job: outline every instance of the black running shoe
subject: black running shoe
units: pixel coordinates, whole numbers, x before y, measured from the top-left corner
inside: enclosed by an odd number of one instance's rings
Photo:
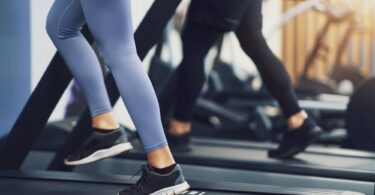
[[[65,164],[71,166],[90,163],[95,161],[114,156],[129,150],[133,148],[131,144],[128,140],[124,131],[121,127],[117,129],[107,133],[100,133],[94,130],[93,128],[93,132],[90,136],[82,145],[77,151],[70,155],[65,160]]]
[[[268,152],[268,156],[272,158],[291,158],[295,155],[299,153],[304,151],[307,147],[319,139],[322,132],[322,129],[317,125],[313,119],[309,118],[307,118],[304,122],[302,126],[297,129],[293,130],[290,130],[285,133],[283,139],[276,150],[272,150]]]
[[[190,188],[189,184],[185,180],[179,165],[176,165],[172,172],[165,175],[161,175],[153,171],[149,165],[145,165],[141,167],[142,174],[141,178],[137,182],[137,183],[119,192],[118,195],[176,195],[184,192]]]
[[[182,135],[174,135],[170,134],[172,133],[166,132],[166,136],[170,149],[175,152],[188,152],[192,151],[191,144],[191,133],[189,133]]]

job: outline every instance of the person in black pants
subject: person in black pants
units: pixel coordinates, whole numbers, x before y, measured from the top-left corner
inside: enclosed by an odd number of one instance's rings
[[[312,118],[308,117],[307,113],[299,107],[296,95],[294,91],[288,74],[283,64],[272,52],[268,46],[262,32],[262,16],[261,12],[262,4],[262,0],[238,0],[234,1],[222,0],[192,0],[189,10],[187,20],[182,34],[183,50],[183,59],[177,71],[176,104],[173,117],[169,122],[169,128],[167,133],[167,137],[171,147],[180,148],[187,147],[190,141],[191,121],[194,106],[203,86],[205,81],[204,64],[204,60],[209,50],[220,38],[225,32],[234,31],[244,52],[252,59],[260,73],[265,84],[273,96],[278,102],[287,120],[288,128],[284,133],[283,139],[279,146],[276,150],[269,151],[269,156],[276,158],[289,158],[301,152],[318,139],[321,133],[321,129]]]

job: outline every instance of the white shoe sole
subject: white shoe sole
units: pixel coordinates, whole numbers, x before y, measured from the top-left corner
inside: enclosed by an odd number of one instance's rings
[[[183,192],[184,192],[190,188],[190,185],[186,182],[183,183],[178,185],[177,185],[162,189],[155,192],[149,195],[177,195]]]
[[[132,149],[134,147],[130,144],[132,143],[123,143],[114,146],[110,148],[106,149],[99,150],[95,152],[89,156],[80,160],[74,161],[68,161],[66,160],[64,161],[65,165],[72,166],[85,164],[100,160],[106,158],[112,157],[120,154],[127,151]]]
[[[150,194],[151,195],[177,195],[186,191],[190,188],[190,185],[186,182],[184,182],[184,183],[169,187],[165,188],[162,189]],[[116,194],[119,195],[120,195],[120,193]]]

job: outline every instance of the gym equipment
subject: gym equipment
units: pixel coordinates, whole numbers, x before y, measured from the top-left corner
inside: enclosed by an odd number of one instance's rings
[[[218,182],[244,183],[249,184],[272,185],[296,188],[314,188],[344,190],[354,191],[370,195],[374,194],[375,183],[371,182],[337,179],[320,177],[316,177],[278,173],[271,173],[259,171],[251,171],[247,170],[209,167],[196,165],[180,164],[184,172],[186,179],[190,181],[211,182],[213,181]],[[140,166],[145,164],[145,161],[116,158],[112,158],[85,165],[76,167],[74,170],[75,173],[79,173],[101,175],[134,175],[135,171],[139,169]],[[48,152],[32,151],[24,163],[22,167],[23,170],[43,170],[47,167],[45,163],[50,161],[53,157],[55,153]]]
[[[339,23],[346,20],[351,18],[353,13],[348,10],[340,15],[328,14],[328,7],[325,11],[327,16],[327,21],[318,35],[316,39],[315,44],[312,51],[309,55],[304,66],[304,70],[303,70],[302,74],[298,80],[296,87],[296,92],[301,94],[305,96],[314,96],[323,93],[332,94],[336,94],[333,83],[330,82],[330,80],[324,81],[308,78],[308,71],[313,67],[313,63],[321,56],[321,51],[327,50],[328,46],[324,44],[324,40],[331,26],[335,23]]]
[[[330,49],[322,43],[324,37],[332,21],[328,20],[318,36],[316,41],[315,46],[310,55],[305,65],[305,68],[303,74],[299,79],[299,84],[296,88],[297,92],[301,93],[305,95],[314,95],[322,92],[329,93],[333,93],[333,87],[329,83],[325,83],[307,78],[307,73],[308,67],[319,55],[323,58],[324,57],[322,51],[326,52]],[[273,35],[280,29],[286,25],[287,23],[295,18],[299,15],[312,9],[313,10],[324,13],[328,11],[327,3],[321,0],[309,0],[298,3],[295,7],[291,8],[284,13],[281,18],[269,32],[268,32],[266,37],[269,38]],[[303,88],[298,86],[303,84]],[[331,16],[330,19],[334,19]]]
[[[353,94],[350,100],[346,114],[346,126],[348,133],[348,142],[349,146],[357,149],[361,149],[375,151],[375,108],[374,104],[375,96],[375,78],[371,78],[361,84],[358,88]]]
[[[345,113],[347,105],[347,100],[341,101],[328,101],[324,98],[320,98],[318,95],[317,100],[298,100],[300,107],[308,112],[310,117],[313,117],[324,130],[323,135],[319,141],[319,142],[324,143],[328,143],[339,144],[346,139],[347,135],[342,129],[345,128]],[[228,99],[226,106],[227,106],[233,109],[245,111],[251,109],[257,108],[261,113],[271,121],[273,127],[270,132],[270,138],[281,132],[278,129],[279,127],[282,132],[283,128],[285,131],[285,119],[280,113],[275,116],[270,116],[264,113],[265,108],[270,107],[279,110],[278,103],[274,100],[258,100],[246,99],[237,97],[233,97]],[[345,96],[336,96],[333,98],[339,98]],[[347,97],[342,99],[348,99]]]
[[[262,141],[265,141],[270,139],[273,127],[274,127],[271,120],[263,111],[259,106],[255,106],[248,108],[250,109],[242,110],[233,108],[229,108],[224,105],[222,105],[211,100],[208,100],[204,98],[199,98],[197,102],[195,111],[193,117],[193,128],[199,131],[192,131],[193,135],[201,135],[207,132],[202,132],[202,127],[206,124],[206,128],[210,128],[210,131],[214,133],[209,135],[209,137],[226,137],[239,138]]]
[[[339,155],[335,155],[333,151],[329,154],[321,152],[306,152],[299,155],[297,159],[283,160],[268,159],[267,154],[268,149],[275,149],[277,145],[268,145],[247,143],[212,139],[193,139],[192,152],[182,153],[174,153],[175,159],[182,164],[189,164],[214,167],[222,167],[226,168],[250,170],[281,173],[310,176],[316,176],[330,178],[345,179],[370,182],[375,180],[375,168],[373,165],[375,162],[374,154],[370,153],[371,158],[367,158]],[[145,159],[144,153],[138,150],[134,150],[124,155],[124,158],[128,158],[141,160]],[[329,151],[328,147],[326,150]]]
[[[127,185],[135,184],[135,180],[129,179],[129,177],[117,176],[112,176],[92,175],[73,173],[51,172],[33,171],[35,172],[7,171],[1,171],[0,174],[0,188],[9,195],[29,194],[31,195],[50,194],[52,193],[57,195],[62,194],[78,194],[82,195],[95,193],[99,195],[110,194],[115,194]],[[239,194],[316,194],[339,195],[349,194],[352,195],[361,195],[362,193],[347,191],[316,189],[292,188],[287,188],[278,186],[264,185],[257,185],[234,183],[204,182],[190,181],[189,182],[192,187],[192,190],[181,194],[214,195]],[[22,188],[18,187],[22,184]]]
[[[181,154],[175,154],[176,159],[181,162],[188,164],[194,164],[214,166],[219,167],[226,167],[230,166],[235,169],[247,169],[251,166],[251,170],[263,171],[256,174],[260,177],[269,178],[261,181],[267,182],[272,181],[280,181],[277,179],[282,179],[282,181],[290,181],[297,180],[300,182],[299,187],[307,186],[322,185],[330,189],[362,189],[359,191],[369,195],[375,189],[372,178],[368,179],[368,177],[373,177],[371,173],[360,171],[355,172],[351,171],[345,171],[339,174],[337,169],[332,168],[333,170],[324,171],[327,177],[323,178],[306,177],[289,174],[279,174],[291,170],[296,170],[292,173],[297,174],[308,175],[321,172],[321,169],[317,170],[313,168],[306,172],[301,168],[304,164],[297,161],[289,165],[285,161],[274,164],[271,162],[275,160],[262,157],[268,149],[277,147],[275,145],[253,144],[246,142],[233,142],[222,140],[207,140],[197,139],[193,141],[195,151],[201,151],[208,154],[191,154],[187,155]],[[352,164],[359,164],[363,165],[366,161],[358,161],[358,159],[365,158],[375,158],[375,154],[354,152],[347,154],[343,151],[339,156],[346,157],[345,159],[328,160],[327,164],[331,162],[342,161],[348,162],[350,160]],[[65,138],[75,123],[73,119],[62,122],[49,124],[50,127],[55,125],[55,129],[64,128],[59,132],[65,132]],[[58,144],[57,140],[64,140],[63,134],[60,134],[61,137],[55,137],[56,140],[46,137],[41,137],[37,144],[41,143],[45,145],[47,139],[51,145]],[[144,159],[144,154],[140,149],[124,156],[126,160],[130,158]],[[193,174],[206,173],[207,169],[211,169],[200,166],[193,169],[189,169]],[[321,149],[321,151],[317,150],[307,151],[313,154],[327,154],[327,149]],[[27,160],[34,163],[41,164],[37,161],[45,160],[45,157],[37,155],[34,160]],[[357,162],[351,160],[346,156],[354,156],[358,157]],[[241,183],[241,178],[235,178],[236,173],[232,173],[233,178]],[[79,190],[73,189],[69,192],[86,193]],[[211,155],[223,154],[213,159]],[[250,157],[255,162],[246,162]],[[224,170],[220,168],[215,172],[220,173]],[[249,154],[249,158],[243,156],[245,152]],[[91,169],[90,173],[98,171],[98,169]],[[343,177],[346,180],[338,179],[330,179],[328,178],[339,178]],[[111,169],[115,168],[121,168],[114,164]],[[81,180],[80,176],[74,175],[76,179]],[[358,181],[348,180],[348,178],[354,178]],[[33,152],[31,152],[28,158],[32,158]],[[39,146],[35,146],[40,150],[44,149]],[[227,170],[228,174],[234,170]],[[52,152],[50,159],[55,155]],[[266,172],[275,172],[278,174],[272,173],[264,173]],[[53,178],[57,179],[54,172]],[[49,151],[54,151],[53,149],[49,148]],[[58,149],[58,146],[51,147]],[[371,183],[366,181],[371,179]],[[321,161],[319,158],[315,161]],[[100,161],[101,164],[106,161]],[[260,169],[256,168],[260,165]],[[252,179],[256,181],[256,177]],[[320,163],[318,166],[323,166]],[[312,164],[310,167],[314,167]],[[271,167],[275,167],[273,170]]]
[[[360,27],[353,14],[348,20],[349,26],[346,31],[339,46],[336,56],[335,63],[332,69],[330,78],[334,81],[337,88],[337,92],[344,95],[349,95],[353,93],[353,92],[364,79],[365,81],[365,76],[352,64],[348,64],[346,65],[341,62],[342,57],[344,53],[345,48],[349,45],[349,41],[352,34],[356,31],[364,31]],[[353,87],[352,88],[340,90],[340,86],[344,86],[347,81],[349,85]]]
[[[40,128],[45,124],[48,118],[67,84],[71,78],[69,74],[63,76],[63,82],[57,87],[49,84],[54,75],[62,72],[56,72],[54,68],[57,66],[54,62],[49,69],[50,69],[39,84],[36,91],[28,102],[16,124],[10,133],[0,153],[0,169],[19,169],[31,148],[31,146],[37,137],[41,130]],[[89,124],[90,118],[87,110],[84,115],[77,124],[71,134],[71,139],[66,141],[67,147],[63,147],[52,164],[50,168],[55,169],[63,162],[59,158],[60,154],[62,159],[65,154],[63,153],[70,153],[74,147],[80,144],[82,139],[88,134]],[[180,1],[176,1],[175,4],[161,0],[155,2],[153,6],[138,30],[142,34],[141,30],[146,28],[144,22],[155,13],[163,13],[161,18],[163,22],[177,6]],[[48,186],[57,186],[47,182],[48,179],[52,179],[57,180],[58,174],[54,173],[51,177],[42,177],[41,182],[45,182],[43,186],[39,181],[37,187],[33,189],[32,181],[25,179],[21,181],[24,185],[22,190],[16,192],[17,194],[24,193],[26,189],[28,193],[45,193],[44,189],[49,189]],[[113,79],[114,78],[105,79],[111,99],[112,105],[118,97],[118,93],[115,89]],[[257,192],[266,193],[276,193],[278,194],[283,193],[283,188],[276,187],[274,192],[268,190],[274,188],[271,186],[262,187],[257,185]],[[36,109],[36,106],[41,106],[35,102],[40,101],[40,99],[34,98],[40,96],[45,100],[51,103],[42,109]],[[17,173],[11,176],[9,174],[3,177],[21,178],[25,177],[26,172],[22,172],[20,177]],[[56,87],[55,91],[52,91],[52,94],[42,90],[49,87]],[[18,186],[17,182],[7,180],[8,182],[6,186],[10,187],[14,184]],[[285,192],[288,194],[298,194],[306,189],[299,189],[299,192],[295,193],[289,190]],[[37,118],[37,121],[31,118],[38,113],[39,110],[43,113],[39,113],[40,118]],[[28,129],[27,126],[30,123],[34,123],[35,129]],[[21,188],[13,188],[7,189],[8,193],[11,189],[16,190]],[[44,94],[46,94],[54,96],[50,99]],[[60,192],[65,194],[67,188],[64,187],[64,190]],[[59,62],[61,66],[63,62],[60,56]],[[232,188],[234,186],[238,189],[241,187],[231,184]],[[225,187],[226,185],[220,183],[221,188]],[[137,36],[142,36],[136,33],[136,40],[139,40]],[[31,188],[27,188],[25,183],[31,186]],[[248,195],[249,191],[241,191]],[[37,175],[31,178],[33,179],[37,179]],[[2,184],[5,183],[5,179],[2,179]],[[80,177],[77,175],[72,176],[75,178]],[[167,13],[164,9],[171,10]],[[81,184],[78,189],[83,189]],[[232,195],[235,190],[230,190]],[[147,47],[140,47],[142,48],[147,50]],[[82,130],[79,133],[76,129]],[[17,144],[21,142],[21,147]],[[216,193],[220,189],[215,189]],[[142,59],[144,55],[140,54]],[[146,22],[154,22],[153,20]],[[66,67],[64,72],[67,72]],[[67,186],[67,183],[62,184]],[[77,190],[74,187],[70,188]],[[100,181],[93,181],[99,183]],[[87,179],[84,175],[83,177]]]
[[[207,124],[215,127],[217,123],[219,127],[227,127],[221,129],[224,131],[229,131],[238,128],[230,128],[231,126],[236,127],[243,123],[242,130],[257,135],[254,137],[242,137],[245,138],[259,141],[268,140],[278,133],[278,128],[285,128],[285,121],[279,110],[278,103],[274,100],[259,100],[233,96],[227,100],[225,104],[213,102],[213,101],[202,98],[198,100],[197,108],[194,114],[195,117],[193,123],[197,121],[202,121],[201,118],[204,118]],[[345,126],[345,111],[347,106],[347,102],[331,102],[320,100],[299,100],[298,102],[301,107],[308,112],[310,116],[315,118],[320,125],[326,130],[324,133],[327,139],[320,139],[323,143],[331,142],[340,144],[343,139],[346,138],[346,134],[340,133],[339,137],[336,130],[336,133],[332,130],[339,129],[343,129]],[[203,104],[203,100],[210,103],[210,107]],[[267,109],[271,108],[272,112],[268,113]],[[261,127],[259,128],[252,128],[254,123],[254,127]]]
[[[315,148],[311,148],[307,151],[308,157],[315,160],[311,161],[304,157],[300,160],[278,161],[263,157],[268,149],[277,147],[271,144],[261,144],[245,142],[218,140],[193,139],[193,147],[199,153],[187,154],[174,154],[178,161],[183,163],[182,165],[187,173],[187,178],[208,181],[218,181],[262,184],[281,185],[285,187],[305,187],[312,188],[317,186],[328,189],[352,190],[372,195],[375,191],[375,187],[371,173],[361,170],[353,172],[353,167],[346,171],[346,168],[364,165],[365,167],[367,161],[359,159],[375,158],[375,154],[362,152],[335,149]],[[123,174],[128,175],[133,173],[143,162],[135,164],[129,163],[129,159],[145,159],[144,154],[140,149],[124,155],[114,159],[108,159],[91,164],[77,167],[75,171],[82,172],[82,168],[88,173],[117,174],[115,175]],[[54,152],[50,152],[32,151],[22,166],[22,170],[37,169],[39,170],[49,166],[40,164],[48,163],[54,156]],[[333,164],[337,161],[347,163],[339,168],[336,167],[323,171],[326,176],[312,177],[308,175],[317,175],[323,168],[316,169],[316,167],[321,167],[323,163],[316,163],[327,159],[323,156],[330,155],[331,153],[339,157],[334,159],[329,157],[324,164]],[[344,170],[344,173],[337,174],[340,170]],[[133,144],[137,146],[136,140],[133,140]],[[193,167],[187,164],[199,165]],[[320,156],[317,160],[314,155]],[[204,178],[200,173],[205,173]],[[63,126],[61,122],[57,125]],[[335,179],[343,177],[346,179]],[[351,160],[354,156],[357,159]],[[43,144],[43,139],[39,141]],[[245,162],[249,159],[253,161]],[[247,170],[256,170],[255,172]],[[292,170],[294,170],[290,173],[286,173]],[[256,168],[260,165],[260,169]],[[301,167],[305,167],[306,171]],[[65,124],[72,124],[68,122]],[[243,156],[247,154],[250,156]],[[130,171],[123,171],[127,169]],[[202,154],[208,152],[208,154]]]
[[[375,117],[375,110],[373,102],[375,97],[371,92],[375,90],[375,78],[371,78],[362,82],[361,82],[348,101],[338,102],[333,102],[309,100],[300,100],[299,103],[302,107],[314,115],[314,110],[318,110],[320,117],[325,120],[329,120],[328,116],[333,118],[331,123],[336,123],[340,122],[346,131],[342,130],[341,133],[337,131],[333,132],[340,134],[333,137],[340,138],[339,140],[343,147],[362,150],[375,151],[375,125],[373,121]],[[254,106],[254,102],[241,99],[234,99],[229,101],[231,105],[237,107],[249,107]],[[256,104],[261,105],[262,101]],[[341,120],[337,120],[337,118],[342,118]]]
[[[294,7],[290,9],[283,15],[281,19],[269,33],[267,37],[269,37],[274,34],[274,32],[286,25],[291,20],[303,13],[311,9],[321,13],[327,16],[327,21],[317,37],[314,48],[308,57],[303,74],[299,79],[299,83],[296,88],[299,93],[306,96],[313,96],[320,93],[336,93],[348,95],[353,90],[352,85],[357,85],[359,81],[363,80],[364,78],[360,71],[351,65],[345,66],[339,63],[339,58],[341,57],[344,50],[348,44],[348,40],[353,31],[358,30],[353,27],[356,22],[355,17],[360,14],[355,13],[350,7],[349,1],[341,2],[341,6],[330,5],[333,3],[332,2],[321,0],[311,0],[307,1],[301,2]],[[337,53],[334,67],[331,73],[331,77],[324,80],[319,80],[308,78],[306,72],[315,60],[321,59],[326,60],[327,54],[330,51],[328,45],[323,43],[323,40],[327,33],[330,26],[331,26],[335,23],[341,23],[349,20],[350,25],[341,43]]]
[[[229,182],[242,183],[274,185],[297,188],[315,188],[343,190],[347,190],[359,192],[370,195],[374,193],[374,186],[373,182],[367,182],[348,180],[334,179],[330,178],[316,177],[277,173],[271,173],[255,171],[210,167],[183,164],[182,166],[185,176],[188,180],[211,181]],[[83,167],[77,167],[74,172],[86,173],[90,173],[94,170],[100,173],[109,173],[118,174],[118,171],[126,169],[122,174],[126,175],[133,174],[134,170],[140,166],[144,161],[115,159],[108,159],[105,161]]]
[[[56,75],[60,75],[61,72],[55,72],[56,70],[52,68],[41,84],[42,87],[38,86],[38,91],[28,103],[17,123],[14,130],[10,134],[7,141],[3,147],[0,154],[0,169],[19,169],[22,163],[30,149],[33,142],[37,137],[41,130],[38,128],[43,126],[59,97],[59,91],[63,91],[61,88],[70,80],[69,76],[63,75],[63,80],[58,87],[52,85],[50,81]],[[69,137],[63,145],[64,145],[57,155],[57,159],[54,160],[51,166],[52,169],[65,169],[59,165],[61,164],[63,156],[70,152],[80,143],[88,133],[90,118],[87,111],[77,124]],[[151,9],[151,13],[160,15],[161,13],[166,19],[170,13],[171,6],[177,6],[178,2],[174,4],[168,1],[157,0]],[[28,193],[31,193],[35,191],[40,194],[44,192],[36,190],[43,190],[45,186],[53,186],[45,179],[49,179],[45,177],[43,181],[49,183],[46,185],[39,184],[40,187],[33,190],[29,190]],[[34,102],[40,102],[40,99],[35,99],[35,97],[40,96],[45,97],[41,100],[45,100],[51,104],[45,107],[39,104],[31,104]],[[111,100],[113,103],[119,95],[113,87],[109,89]],[[50,87],[54,90],[47,93],[43,89]],[[114,83],[110,83],[111,79],[107,80],[108,87],[114,86]],[[31,128],[27,125],[32,122],[36,128]],[[56,172],[52,177],[56,179],[59,176]],[[143,24],[138,30],[146,28]],[[156,9],[155,5],[160,5],[159,9]],[[49,95],[55,95],[49,100]],[[22,184],[29,183],[24,180],[23,180]],[[147,18],[153,14],[149,14],[145,17]],[[80,185],[80,190],[85,188]],[[280,189],[275,193],[280,194]],[[160,11],[160,8],[164,8],[164,11]],[[80,177],[75,174],[74,178]],[[11,182],[6,184],[10,187]],[[148,47],[137,47],[144,49]],[[139,32],[136,37],[139,39]],[[40,118],[35,118],[35,116],[40,116]],[[287,192],[290,194],[295,194],[292,192]],[[149,33],[147,33],[147,37],[149,38]],[[266,187],[272,189],[272,187],[268,186]],[[18,144],[22,142],[22,146]],[[99,183],[103,181],[95,181]],[[161,18],[155,17],[159,20]],[[151,20],[150,23],[155,22]],[[52,67],[55,68],[56,64]],[[22,193],[21,191],[16,194]],[[145,31],[139,31],[145,33]],[[249,194],[247,191],[245,194]]]
[[[321,177],[341,179],[345,179],[371,182],[375,180],[375,168],[373,165],[375,162],[375,153],[335,148],[319,147],[313,147],[309,148],[295,159],[285,160],[278,160],[267,158],[267,150],[274,149],[278,146],[271,143],[259,143],[247,141],[199,138],[192,138],[192,144],[193,151],[185,153],[175,153],[174,156],[179,163],[186,164],[226,168],[270,172],[300,175],[316,176]],[[54,127],[60,126],[68,129],[60,129],[60,132],[67,132],[64,136],[52,140],[51,137],[40,137],[33,150],[55,152],[61,146],[57,141],[68,137],[68,133],[73,127],[68,124],[73,124],[71,120],[64,123],[61,122],[49,125]],[[133,139],[132,142],[136,149],[119,157],[119,158],[130,159],[144,160],[145,156],[140,143],[137,139]],[[46,145],[44,140],[50,140],[50,145]]]

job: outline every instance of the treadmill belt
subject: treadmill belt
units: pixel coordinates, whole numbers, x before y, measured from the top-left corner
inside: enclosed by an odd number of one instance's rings
[[[3,195],[62,195],[87,195],[91,194],[102,195],[116,194],[120,190],[122,186],[118,185],[112,185],[100,184],[100,185],[89,183],[81,183],[58,181],[31,180],[27,179],[0,179],[0,188],[2,192],[7,192]]]
[[[233,157],[232,159],[245,160],[252,160],[252,161],[282,164],[288,164],[291,166],[295,165],[296,166],[301,165],[322,167],[333,168],[351,169],[361,171],[366,171],[375,172],[375,159],[351,158],[339,156],[320,155],[314,154],[303,153],[299,155],[294,159],[286,160],[280,160],[268,158],[267,151],[261,150],[254,150],[242,148],[228,148],[216,146],[194,145],[191,155],[196,156],[205,156],[214,158],[217,157],[225,158],[226,155],[228,158]]]
[[[217,143],[206,143],[199,141],[201,142],[195,142],[191,145],[192,151],[190,152],[175,152],[174,156],[178,162],[185,164],[190,164],[208,166],[231,168],[272,172],[293,174],[315,176],[333,178],[367,181],[375,181],[375,158],[356,158],[344,156],[325,155],[314,153],[310,153],[304,152],[292,159],[281,160],[268,158],[267,153],[267,149],[262,149],[258,147],[242,146],[228,145]],[[138,145],[135,150],[123,155],[126,158],[131,158],[141,160],[145,159],[145,155]]]
[[[2,195],[117,195],[118,192],[126,187],[126,185],[102,184],[79,182],[56,181],[40,180],[18,179],[0,179],[0,189]],[[248,194],[250,193],[226,193],[224,192],[210,191],[191,190],[183,194],[196,195],[225,195],[234,194],[239,195]]]
[[[136,182],[136,180],[129,179],[129,176],[103,175],[91,175],[75,173],[40,171],[0,171],[0,189],[1,195],[88,195],[114,195],[123,188]],[[277,194],[292,195],[296,194],[323,195],[362,195],[362,193],[344,191],[320,189],[298,188],[293,188],[278,186],[267,185],[245,184],[237,183],[188,181],[191,186],[191,190],[183,193],[182,194],[188,195],[241,195],[245,194],[249,195],[254,194]]]

